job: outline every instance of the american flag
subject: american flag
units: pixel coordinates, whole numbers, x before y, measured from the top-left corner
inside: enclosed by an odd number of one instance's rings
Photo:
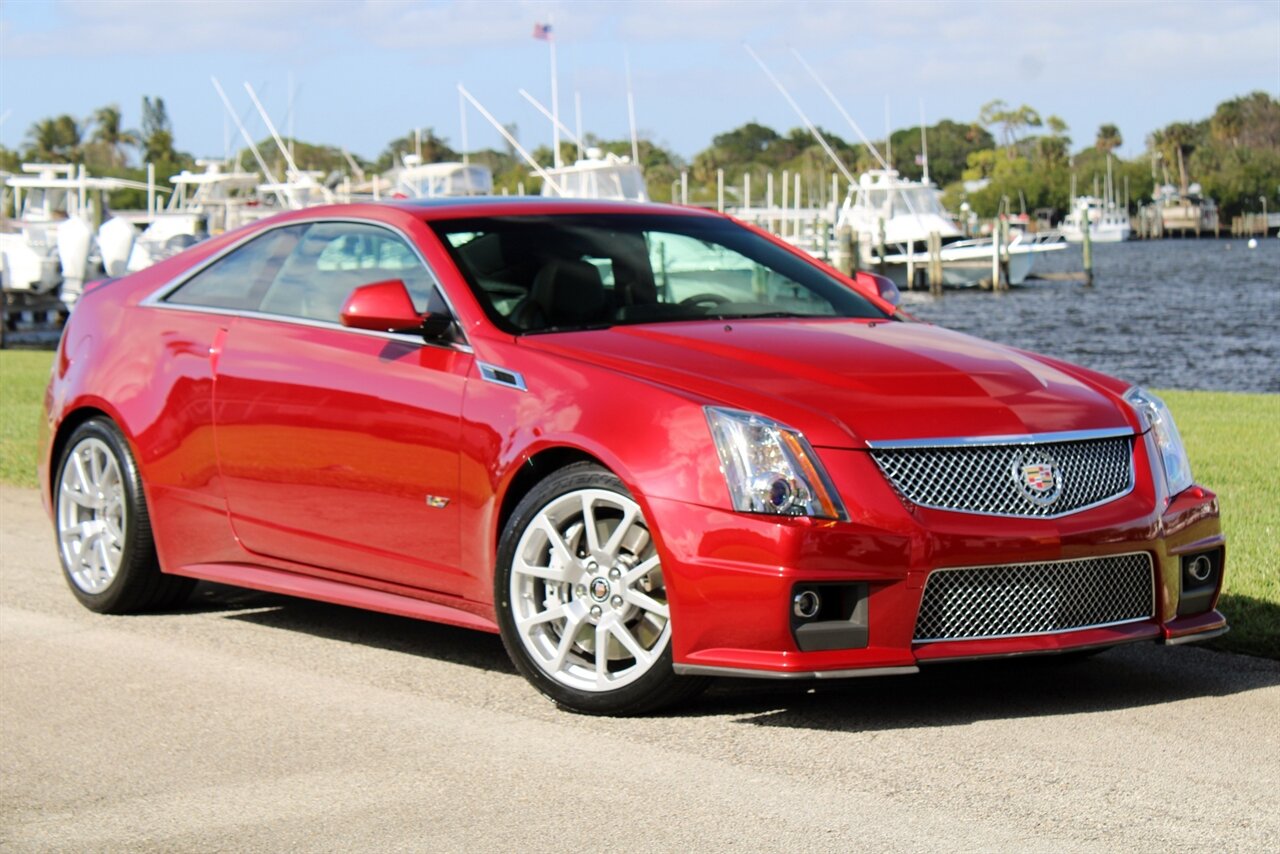
[[[552,37],[552,24],[534,23],[533,36],[536,39],[550,41]]]

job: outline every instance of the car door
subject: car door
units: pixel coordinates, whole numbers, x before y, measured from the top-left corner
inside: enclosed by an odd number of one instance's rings
[[[257,311],[236,317],[227,331],[215,369],[214,418],[219,465],[234,530],[247,550],[300,564],[323,576],[351,576],[446,593],[458,592],[466,579],[458,570],[458,443],[463,389],[473,358],[465,344],[426,344],[420,336],[352,330],[339,324],[340,305],[356,286],[389,279],[403,279],[421,310],[441,299],[433,276],[407,238],[379,224],[325,221],[302,225],[295,245],[266,288]],[[448,310],[440,301],[431,310]]]

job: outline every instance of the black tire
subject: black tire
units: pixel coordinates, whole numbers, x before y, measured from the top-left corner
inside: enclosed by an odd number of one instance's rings
[[[576,463],[557,470],[535,486],[519,503],[507,523],[500,538],[494,582],[496,610],[503,643],[516,668],[533,686],[564,709],[582,714],[624,716],[647,714],[688,701],[702,691],[710,681],[705,677],[679,677],[672,670],[672,653],[669,630],[663,650],[639,677],[627,684],[608,690],[582,690],[557,680],[532,656],[516,627],[516,616],[512,601],[513,564],[520,541],[533,521],[557,499],[584,490],[605,490],[630,502],[635,501],[620,480],[609,471],[593,463]],[[643,517],[637,517],[640,526],[647,530]]]
[[[55,534],[64,577],[77,600],[87,608],[98,613],[123,614],[174,608],[183,603],[195,585],[195,580],[161,573],[155,549],[148,511],[136,463],[127,443],[117,427],[106,417],[98,417],[81,424],[68,439],[50,485],[55,518]],[[64,533],[73,528],[71,516],[78,514],[94,522],[107,517],[109,510],[76,510],[76,503],[64,498],[63,485],[76,454],[87,455],[109,456],[119,474],[120,509],[109,512],[124,522],[115,526],[120,536],[112,538],[113,545],[107,548],[119,562],[109,580],[96,579],[98,584],[85,582],[86,564],[77,560],[77,543],[68,544]],[[82,539],[77,542],[81,550],[85,547]]]

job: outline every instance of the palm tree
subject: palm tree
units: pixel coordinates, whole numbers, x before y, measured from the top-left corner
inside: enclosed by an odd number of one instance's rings
[[[58,159],[58,131],[55,119],[50,117],[35,122],[29,129],[27,133],[28,146],[25,155],[26,159],[41,162],[51,162]]]
[[[44,162],[78,162],[81,158],[81,147],[83,140],[83,129],[80,123],[71,116],[65,114],[54,118],[42,119],[33,124],[27,134],[29,144],[25,155],[27,159]]]
[[[1109,123],[1100,126],[1096,138],[1095,147],[1100,151],[1104,153],[1109,153],[1123,144],[1123,138],[1117,126]]]
[[[121,166],[128,160],[124,147],[139,145],[139,135],[134,131],[122,129],[122,116],[118,105],[112,104],[100,108],[95,111],[92,120],[94,126],[93,141],[105,147],[114,165]]]

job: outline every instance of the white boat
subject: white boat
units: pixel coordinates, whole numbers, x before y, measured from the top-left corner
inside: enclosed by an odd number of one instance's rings
[[[1108,155],[1106,179],[1102,194],[1098,193],[1096,176],[1093,195],[1077,195],[1075,191],[1075,175],[1072,176],[1072,205],[1067,217],[1059,224],[1059,230],[1068,243],[1083,243],[1086,227],[1091,242],[1100,243],[1122,242],[1130,238],[1131,224],[1126,201],[1123,205],[1118,199],[1112,173],[1112,161]]]
[[[1072,209],[1058,227],[1063,237],[1068,243],[1083,243],[1086,224],[1090,240],[1095,243],[1113,243],[1127,241],[1132,233],[1128,212],[1118,208],[1112,200],[1087,195],[1074,197]]]
[[[28,306],[38,306],[43,310],[54,303],[69,310],[78,298],[86,278],[96,273],[105,256],[120,268],[111,273],[119,274],[133,242],[131,234],[123,235],[129,246],[118,246],[120,231],[113,226],[95,240],[95,231],[100,224],[105,228],[115,220],[102,224],[106,214],[105,193],[122,189],[149,189],[146,184],[125,179],[90,177],[81,164],[22,164],[22,174],[8,176],[4,182],[7,191],[12,192],[16,218],[6,221],[0,232],[0,282],[6,295],[6,311],[11,303],[23,311]]]
[[[588,148],[585,157],[568,166],[544,169],[545,173],[553,179],[554,183],[543,180],[541,195],[549,197],[580,198],[644,202],[649,200],[643,172],[628,156],[619,156],[612,153],[603,154],[599,148]]]
[[[137,271],[174,254],[208,236],[237,228],[270,212],[261,206],[255,192],[260,179],[257,173],[245,172],[233,167],[228,171],[221,160],[201,160],[196,161],[202,172],[185,170],[169,178],[175,188],[164,208],[153,213],[143,212],[122,215],[136,225],[143,225],[144,229],[134,243],[127,265],[128,271]]]
[[[966,238],[942,206],[939,189],[931,183],[902,178],[896,170],[871,170],[860,176],[856,190],[847,197],[837,220],[837,229],[848,224],[857,234],[862,269],[874,269],[879,262],[879,246],[884,245],[886,273],[901,285],[922,278],[928,262],[927,242],[931,233],[938,233],[943,243],[941,253],[944,284],[954,287],[972,287],[991,279],[996,248],[991,238]],[[1061,242],[1042,242],[1015,230],[1004,248],[1002,259],[1010,285],[1022,284],[1031,273],[1039,256],[1044,253],[1066,249]]]
[[[1198,236],[1206,232],[1217,232],[1220,223],[1216,201],[1205,196],[1199,183],[1190,183],[1184,191],[1167,183],[1156,190],[1153,200],[1159,212],[1162,230],[1167,233],[1176,232],[1182,235],[1191,234]]]
[[[378,188],[395,198],[423,199],[468,196],[487,196],[493,194],[493,179],[491,170],[483,164],[452,162],[423,163],[417,154],[404,155],[402,167],[385,174]]]

